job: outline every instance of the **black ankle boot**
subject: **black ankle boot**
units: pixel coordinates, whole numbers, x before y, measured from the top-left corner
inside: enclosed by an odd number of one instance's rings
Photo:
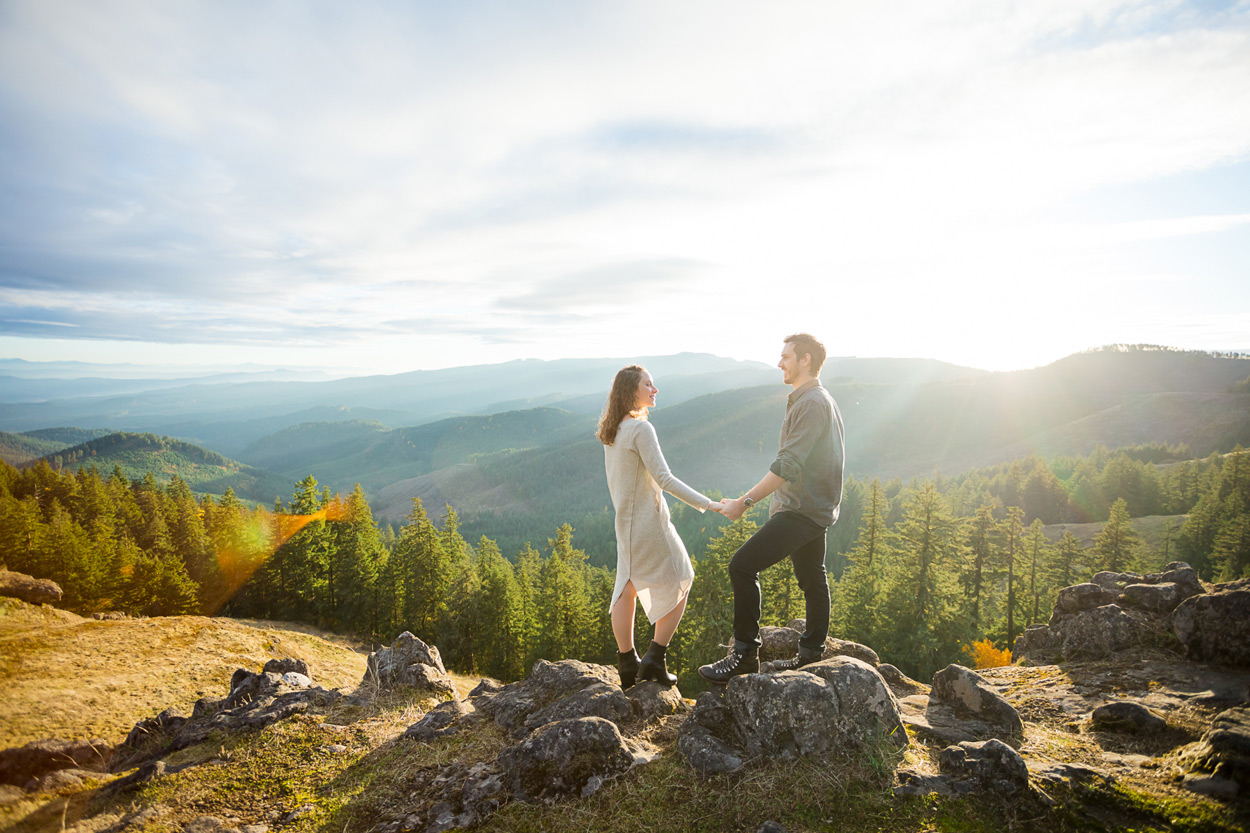
[[[676,675],[670,674],[666,666],[666,653],[667,647],[652,641],[648,650],[641,660],[638,667],[638,681],[653,680],[667,686],[674,686],[677,681]]]
[[[636,676],[639,669],[639,658],[635,650],[632,647],[628,652],[618,652],[618,671],[621,683],[622,690],[632,687],[635,683]]]

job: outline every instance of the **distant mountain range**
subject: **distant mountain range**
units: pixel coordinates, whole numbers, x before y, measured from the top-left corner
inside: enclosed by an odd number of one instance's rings
[[[163,433],[233,459],[217,478],[200,477],[197,491],[237,478],[236,492],[267,503],[290,495],[294,482],[311,473],[322,484],[342,492],[361,482],[378,517],[401,521],[418,496],[436,513],[449,502],[468,519],[469,532],[495,521],[534,527],[533,540],[544,540],[562,520],[611,531],[601,449],[592,432],[612,377],[625,359],[533,361],[318,382],[203,383],[109,398],[83,397],[46,402],[0,404],[0,426],[19,433],[0,434],[0,455],[18,466],[41,456],[84,459],[78,444],[98,455],[104,429]],[[924,360],[833,358],[822,375],[842,409],[847,431],[847,470],[859,478],[952,474],[1029,455],[1086,454],[1100,443],[1111,448],[1145,443],[1186,444],[1196,457],[1250,442],[1250,358],[1138,347],[1083,352],[1038,369],[995,374]],[[674,473],[697,488],[735,494],[753,484],[772,461],[788,389],[773,366],[699,354],[643,358],[661,387],[660,406],[651,415]],[[51,425],[75,425],[79,431],[49,432]],[[130,448],[129,467],[143,466]],[[161,472],[172,466],[166,452]]]

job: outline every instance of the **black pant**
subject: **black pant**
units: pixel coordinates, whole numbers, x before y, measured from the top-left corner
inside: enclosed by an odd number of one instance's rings
[[[826,528],[795,512],[783,511],[772,516],[733,556],[728,567],[734,594],[734,626],[735,650],[754,654],[760,646],[759,625],[761,614],[761,596],[758,574],[788,556],[793,564],[798,583],[805,596],[806,608],[806,628],[799,645],[809,652],[821,652],[828,634],[830,613],[830,595],[825,572]]]

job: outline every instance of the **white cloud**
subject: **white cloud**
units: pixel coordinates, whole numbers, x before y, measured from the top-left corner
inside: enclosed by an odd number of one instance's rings
[[[135,338],[219,341],[365,344],[373,333],[421,340],[416,328],[454,343],[410,360],[492,348],[618,355],[617,343],[638,340],[640,309],[653,329],[648,350],[773,351],[771,332],[834,327],[866,352],[952,355],[986,350],[981,332],[1021,333],[1013,314],[1022,305],[1061,315],[1060,289],[1100,297],[1104,287],[1147,277],[1131,245],[1243,232],[1247,203],[1179,216],[1066,218],[1064,207],[1109,187],[1243,164],[1250,155],[1250,9],[1145,0],[1072,0],[1043,4],[976,2],[791,3],[455,4],[252,6],[14,0],[0,8],[0,118],[10,128],[0,150],[0,318],[52,321],[58,295],[126,318]],[[113,337],[103,315],[74,322],[84,336]],[[1055,356],[1067,347],[1041,326],[1029,336]],[[1098,343],[1125,340],[1092,324],[1079,335]],[[623,276],[644,283],[615,299],[609,289]],[[685,274],[656,264],[699,264],[695,282]],[[1230,246],[1221,273],[1246,265]],[[42,301],[13,293],[42,289]]]

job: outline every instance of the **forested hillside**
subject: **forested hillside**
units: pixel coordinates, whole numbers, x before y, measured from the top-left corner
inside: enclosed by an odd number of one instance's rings
[[[400,529],[377,525],[362,489],[340,496],[304,477],[288,502],[271,510],[247,507],[233,495],[196,497],[179,477],[161,488],[151,476],[130,481],[119,470],[105,477],[95,468],[58,471],[43,463],[22,471],[0,466],[0,541],[8,568],[53,579],[65,589],[64,605],[77,612],[118,609],[149,615],[201,612],[295,620],[380,640],[406,629],[439,646],[449,667],[512,680],[538,657],[612,661],[614,649],[607,612],[612,571],[590,561],[578,531],[564,523],[514,550],[503,551],[489,536],[466,541],[457,511],[446,506],[437,523],[417,501]],[[1189,460],[1184,449],[1152,446],[1046,461],[1036,457],[952,478],[848,483],[842,518],[829,536],[836,635],[869,644],[913,677],[924,678],[985,639],[1005,648],[1031,622],[1047,620],[1056,589],[1086,579],[1099,569],[1153,571],[1172,559],[1187,560],[1208,580],[1250,576],[1250,455],[1242,451]],[[686,690],[700,687],[690,670],[720,651],[729,623],[728,559],[765,509],[735,523],[679,507],[673,515],[684,540],[698,556],[689,612],[669,653]],[[802,614],[802,598],[785,564],[764,573],[765,624],[782,624]],[[1086,516],[1106,520],[1088,545],[1069,532],[1052,541],[1043,525]],[[1142,514],[1164,518],[1149,547],[1131,519]]]
[[[176,477],[185,482],[192,491],[221,494],[228,489],[243,497],[263,503],[270,503],[288,490],[290,481],[283,477],[239,463],[214,452],[175,439],[148,434],[116,432],[50,453],[43,458],[55,469],[91,466],[106,471],[118,470],[125,477],[133,480],[151,476],[156,483],[164,484]]]

